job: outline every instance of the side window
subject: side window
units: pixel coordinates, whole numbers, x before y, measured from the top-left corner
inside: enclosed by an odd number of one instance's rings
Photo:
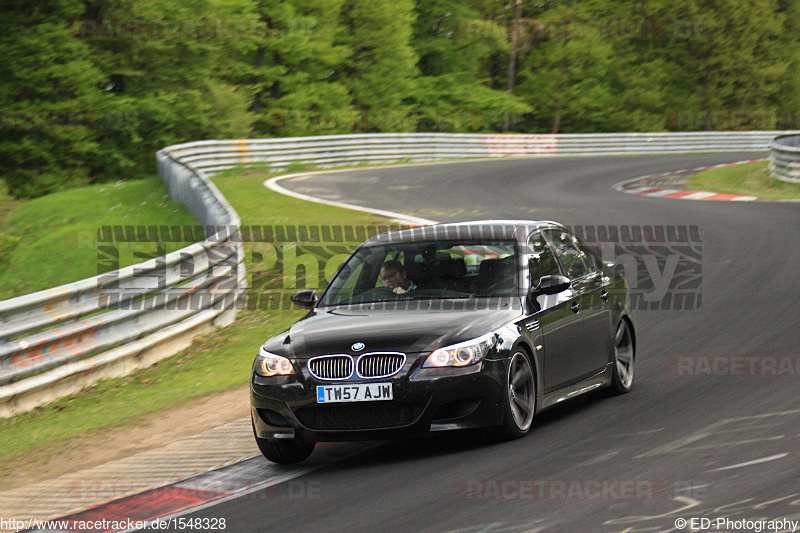
[[[600,260],[594,252],[584,243],[578,239],[574,238],[575,242],[584,255],[584,257],[589,264],[591,272],[596,272],[601,270]]]
[[[595,270],[592,264],[586,253],[579,249],[573,236],[569,233],[558,230],[546,230],[545,234],[555,250],[558,259],[566,276],[572,280],[580,278],[589,274]]]
[[[541,233],[537,231],[530,236],[528,241],[530,285],[532,286],[536,285],[541,277],[547,275],[560,275],[558,264],[550,248],[545,241]]]

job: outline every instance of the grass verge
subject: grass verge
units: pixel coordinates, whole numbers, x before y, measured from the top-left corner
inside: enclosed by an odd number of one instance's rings
[[[692,189],[739,195],[755,196],[761,199],[779,200],[784,199],[800,199],[800,184],[790,183],[781,181],[771,176],[768,169],[768,162],[765,161],[704,170],[690,177],[688,183]]]
[[[59,192],[31,200],[17,201],[0,191],[0,300],[38,291],[94,276],[100,273],[140,262],[160,254],[178,249],[191,243],[117,243],[116,258],[103,257],[106,261],[103,272],[98,272],[101,260],[96,240],[97,230],[103,226],[122,225],[156,225],[179,226],[197,224],[182,205],[172,202],[160,181],[155,177],[151,179],[101,184]],[[110,266],[115,258],[118,265]]]
[[[17,465],[45,460],[59,453],[61,444],[72,438],[122,429],[175,407],[185,401],[236,387],[248,380],[250,368],[258,346],[270,336],[283,330],[305,313],[301,309],[281,310],[267,307],[241,311],[235,323],[195,341],[189,348],[174,356],[124,378],[102,381],[86,391],[31,412],[0,421],[0,478],[11,475]],[[283,225],[375,226],[387,224],[387,220],[355,211],[307,202],[284,196],[266,189],[261,183],[271,175],[245,170],[225,172],[213,181],[238,212],[244,225],[278,226]],[[312,280],[310,265],[301,255],[287,262],[284,268],[276,258],[285,252],[271,242],[245,242],[249,282],[254,291],[292,292],[308,285],[314,287],[324,279]],[[340,243],[332,254],[342,253],[354,243]],[[324,266],[317,269],[317,274],[328,276],[332,271]]]

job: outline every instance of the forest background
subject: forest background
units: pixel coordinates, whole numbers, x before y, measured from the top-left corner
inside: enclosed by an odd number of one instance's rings
[[[258,138],[374,132],[551,133],[800,129],[800,3],[795,0],[623,0],[619,1],[359,0],[1,0],[0,11],[0,166],[9,193],[21,199],[97,182],[153,176],[155,151],[170,144],[205,139]]]

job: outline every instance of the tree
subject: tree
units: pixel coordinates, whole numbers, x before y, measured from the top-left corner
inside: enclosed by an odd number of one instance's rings
[[[724,0],[716,2],[712,6],[696,0],[685,0],[670,7],[688,12],[700,24],[695,24],[690,37],[682,41],[682,46],[675,49],[670,57],[682,70],[682,79],[689,110],[696,110],[696,120],[688,124],[688,129],[753,129],[750,113],[775,109],[790,62],[786,55],[784,32],[784,17],[776,0]],[[774,124],[762,124],[762,129],[772,128]],[[740,112],[740,121],[731,113]],[[714,113],[723,118],[714,120]]]
[[[352,50],[344,44],[337,42],[342,0],[319,0],[275,2],[262,0],[259,8],[262,19],[268,22],[270,29],[269,38],[261,41],[256,59],[255,94],[253,108],[259,115],[257,127],[260,134],[297,136],[302,135],[348,133],[355,127],[356,120],[348,87],[341,79],[340,65],[346,62]]]
[[[525,123],[529,128],[538,131],[557,133],[563,131],[593,132],[618,130],[625,119],[617,98],[631,79],[624,77],[622,69],[625,59],[619,54],[614,34],[610,32],[609,24],[614,18],[610,11],[594,2],[568,2],[548,9],[535,18],[529,18],[524,21],[524,40],[529,50],[520,63],[518,94],[530,104],[533,110]]]
[[[87,183],[91,177],[86,162],[97,156],[100,148],[94,137],[97,110],[101,107],[104,97],[99,88],[104,76],[92,63],[86,44],[70,36],[66,21],[80,13],[80,9],[65,2],[44,8],[29,4],[18,3],[6,7],[0,27],[0,77],[4,80],[0,87],[0,161],[9,191],[17,197],[39,196],[62,188]]]
[[[502,122],[503,114],[526,112],[529,108],[521,100],[510,95],[501,88],[496,88],[491,69],[493,55],[508,55],[507,31],[505,25],[492,19],[485,6],[462,0],[431,0],[418,3],[413,44],[419,55],[418,66],[421,76],[417,81],[415,103],[419,131],[485,131]]]
[[[360,112],[369,112],[372,118],[359,128],[366,131],[409,131],[414,126],[406,120],[406,110],[413,101],[417,85],[418,70],[416,66],[417,56],[411,45],[414,17],[412,0],[346,0],[342,5],[339,31],[337,42],[350,50],[350,55],[335,68],[339,78],[347,88],[355,108]]]
[[[103,109],[106,120],[98,133],[104,156],[96,161],[94,172],[118,179],[136,177],[152,173],[154,152],[167,145],[201,139],[248,137],[254,117],[249,113],[250,93],[241,83],[251,72],[250,58],[266,29],[259,25],[254,5],[248,0],[194,0],[190,2],[153,0],[114,2],[103,0],[87,4],[86,16],[73,29],[92,49],[94,61],[110,80],[104,90],[111,96]]]

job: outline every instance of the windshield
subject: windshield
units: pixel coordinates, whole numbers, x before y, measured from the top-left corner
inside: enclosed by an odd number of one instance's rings
[[[517,287],[517,263],[514,242],[510,241],[438,241],[395,243],[359,248],[346,262],[331,282],[322,297],[320,305],[325,306],[417,299],[475,298],[514,295]]]

